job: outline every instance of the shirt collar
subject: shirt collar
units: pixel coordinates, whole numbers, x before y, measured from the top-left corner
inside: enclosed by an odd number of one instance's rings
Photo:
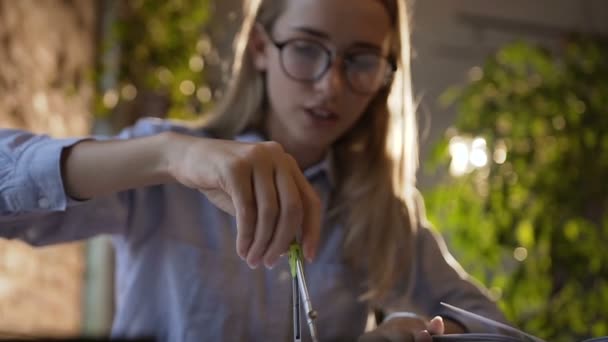
[[[325,175],[331,187],[335,187],[335,179],[334,156],[333,149],[330,149],[321,161],[303,170],[303,174],[307,179],[311,180],[319,176]],[[260,133],[256,131],[248,131],[237,136],[236,141],[252,143],[266,141],[269,140]]]

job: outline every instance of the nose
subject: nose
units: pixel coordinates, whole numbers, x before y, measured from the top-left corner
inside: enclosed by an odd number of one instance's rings
[[[337,59],[331,64],[329,68],[321,78],[315,83],[315,87],[318,91],[323,92],[326,96],[331,98],[335,97],[340,94],[343,90],[345,85],[345,81],[343,76],[341,63],[339,59]]]

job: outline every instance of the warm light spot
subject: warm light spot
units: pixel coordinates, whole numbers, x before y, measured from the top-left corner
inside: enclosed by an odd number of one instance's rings
[[[469,137],[456,135],[449,141],[449,152],[451,156],[450,173],[454,176],[461,176],[474,170],[484,168],[488,163],[488,153],[485,139],[481,137],[477,137],[473,139]]]
[[[211,101],[212,95],[211,90],[207,87],[200,87],[197,91],[196,95],[199,101],[203,102],[201,103],[206,103],[210,101]]]
[[[124,99],[129,100],[133,100],[137,95],[137,90],[135,86],[131,84],[126,84],[128,85],[123,86],[121,90],[121,94]]]
[[[481,80],[483,77],[483,71],[481,67],[477,66],[475,66],[469,70],[468,75],[470,81],[475,82]]]
[[[185,80],[181,82],[179,88],[182,93],[187,96],[191,95],[194,93],[196,88],[194,83],[190,80]]]
[[[477,148],[478,149],[472,149],[471,153],[470,154],[470,161],[472,165],[478,168],[485,167],[483,166],[487,165],[488,158],[486,153],[485,150]]]
[[[457,136],[451,139],[449,145],[449,152],[452,158],[450,166],[450,173],[455,176],[459,176],[465,174],[467,171],[469,160],[469,150],[468,146],[466,142],[463,138]]]
[[[111,109],[115,107],[118,103],[119,99],[118,92],[114,89],[110,89],[104,93],[102,100],[103,104],[106,108]]]
[[[514,250],[513,254],[514,258],[518,261],[522,262],[527,258],[528,254],[528,252],[526,248],[522,247],[518,247]]]
[[[496,143],[496,145],[495,150],[493,156],[494,162],[498,164],[502,164],[506,161],[507,155],[507,149],[506,145],[503,140]]]
[[[211,50],[211,42],[207,39],[202,39],[198,41],[196,45],[196,51],[200,54],[204,55],[208,54]]]
[[[161,83],[168,84],[173,80],[173,76],[172,72],[168,69],[163,67],[164,68],[160,68],[157,72],[157,77]]]
[[[203,70],[205,65],[204,62],[203,58],[197,55],[196,56],[192,56],[189,61],[189,65],[190,69],[194,72],[199,72]]]

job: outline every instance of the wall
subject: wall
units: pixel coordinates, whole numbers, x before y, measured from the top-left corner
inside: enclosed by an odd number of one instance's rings
[[[93,64],[96,2],[92,0],[59,1],[55,0],[0,0],[0,128],[23,128],[38,132],[46,132],[58,137],[86,134],[89,128],[92,88],[88,79]],[[0,335],[8,333],[33,334],[79,334],[81,323],[81,299],[84,271],[84,257],[82,244],[72,244],[35,250],[20,242],[0,240]]]

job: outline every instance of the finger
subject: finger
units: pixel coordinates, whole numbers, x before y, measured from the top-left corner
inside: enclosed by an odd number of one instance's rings
[[[296,232],[302,225],[303,209],[301,194],[292,175],[290,166],[285,162],[282,167],[278,167],[275,171],[275,180],[277,188],[279,203],[279,215],[274,235],[264,257],[264,262],[267,267],[273,267],[280,255],[288,250],[289,246],[294,239]]]
[[[303,207],[302,230],[302,246],[304,255],[309,262],[313,260],[316,254],[320,237],[321,221],[321,200],[316,192],[302,173],[299,168],[296,161],[290,156],[290,163],[292,166],[293,175],[301,195]]]
[[[432,338],[428,331],[426,330],[422,330],[424,331],[420,331],[414,334],[414,341],[417,342],[432,342]]]
[[[261,163],[255,168],[253,176],[254,184],[254,191],[257,208],[257,218],[255,228],[254,240],[249,249],[247,256],[247,262],[251,268],[256,268],[260,264],[274,233],[276,229],[276,223],[279,211],[277,197],[277,192],[274,181],[274,171],[271,164]]]
[[[235,208],[237,224],[237,234],[236,247],[237,253],[244,261],[254,237],[256,217],[256,205],[253,193],[252,176],[252,169],[244,167],[238,167],[227,177],[226,186],[227,190],[231,197]]]
[[[428,324],[428,332],[432,335],[440,335],[444,334],[445,327],[444,324],[443,318],[439,316],[435,316]]]

